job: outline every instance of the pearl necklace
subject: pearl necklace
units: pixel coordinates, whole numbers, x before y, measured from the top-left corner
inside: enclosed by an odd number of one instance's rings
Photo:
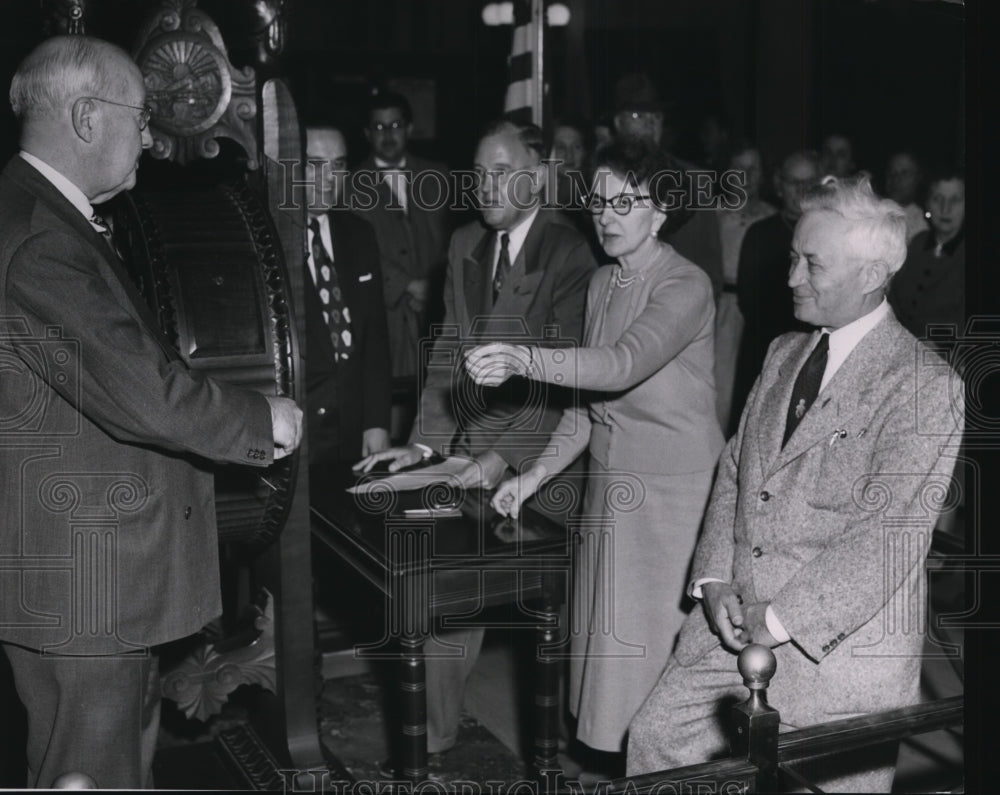
[[[614,274],[613,284],[617,287],[621,288],[625,288],[630,286],[637,281],[643,281],[645,277],[645,272],[635,272],[626,277],[622,277],[623,268],[620,263]]]

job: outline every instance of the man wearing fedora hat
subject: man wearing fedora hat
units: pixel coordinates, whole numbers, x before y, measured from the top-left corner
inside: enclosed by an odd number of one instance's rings
[[[623,75],[616,83],[613,90],[613,123],[616,136],[623,142],[645,143],[666,150],[683,172],[695,168],[693,164],[677,158],[672,152],[676,141],[676,133],[670,117],[674,104],[664,100],[647,72],[634,72]]]

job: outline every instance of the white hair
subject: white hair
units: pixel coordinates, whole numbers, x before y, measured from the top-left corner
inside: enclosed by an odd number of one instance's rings
[[[823,211],[832,213],[852,223],[851,237],[858,245],[859,255],[872,262],[883,262],[891,273],[895,273],[902,265],[907,255],[906,234],[906,216],[901,206],[894,201],[879,197],[872,188],[869,174],[848,178],[825,177],[820,185],[810,190],[801,201],[802,212]]]
[[[94,96],[111,99],[118,99],[129,89],[128,70],[122,69],[120,57],[131,63],[127,52],[110,43],[90,36],[54,36],[43,42],[24,58],[18,67],[11,83],[9,98],[15,116],[22,121],[59,110],[80,96]]]

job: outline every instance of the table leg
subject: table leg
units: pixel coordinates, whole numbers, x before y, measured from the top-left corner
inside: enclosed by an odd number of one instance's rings
[[[540,621],[536,630],[537,652],[535,670],[535,752],[534,765],[537,774],[541,775],[542,771],[559,769],[557,757],[559,728],[559,667],[561,659],[555,647],[558,622],[558,603],[551,588],[544,588],[545,594],[541,607]]]
[[[426,780],[428,775],[426,685],[426,673],[423,652],[424,638],[418,635],[407,635],[400,638],[401,653],[400,672],[400,688],[402,720],[401,763],[401,772],[404,779],[416,783]]]

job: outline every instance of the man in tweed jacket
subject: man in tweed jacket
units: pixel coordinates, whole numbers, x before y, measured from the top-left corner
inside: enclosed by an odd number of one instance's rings
[[[661,679],[630,726],[627,769],[630,775],[696,763],[729,752],[721,702],[747,698],[736,667],[736,653],[749,642],[772,646],[778,662],[768,699],[780,712],[784,730],[909,704],[917,701],[925,618],[924,564],[934,526],[947,492],[963,421],[962,382],[947,365],[899,324],[884,298],[891,276],[905,260],[905,214],[895,203],[875,197],[866,178],[840,182],[830,178],[807,199],[793,239],[789,283],[793,290],[796,317],[820,330],[782,335],[772,344],[735,436],[724,450],[692,569],[689,592],[704,603],[687,618]],[[820,760],[806,775],[826,791],[890,791],[895,753],[891,748],[868,751],[863,758]],[[816,399],[799,405],[798,375],[825,334],[828,351]]]

